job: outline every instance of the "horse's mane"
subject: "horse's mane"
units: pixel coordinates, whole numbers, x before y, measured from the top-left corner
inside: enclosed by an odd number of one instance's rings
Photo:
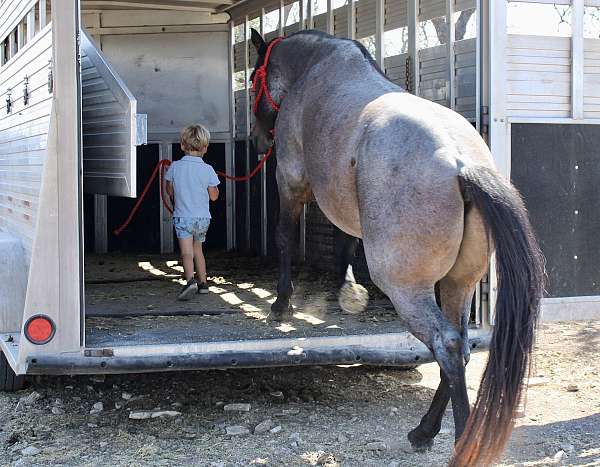
[[[332,36],[324,32],[317,30],[302,30],[287,36],[290,37],[302,35],[307,35],[320,38],[326,40],[343,41],[348,42],[352,44],[359,49],[362,54],[381,76],[383,76],[386,80],[391,81],[388,77],[383,71],[379,65],[374,59],[370,53],[363,44],[356,40],[351,39],[347,38],[341,38]]]

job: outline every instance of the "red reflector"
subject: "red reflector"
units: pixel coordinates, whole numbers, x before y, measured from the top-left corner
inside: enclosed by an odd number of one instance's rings
[[[41,315],[37,315],[30,318],[25,325],[25,335],[30,342],[40,345],[45,344],[53,338],[55,331],[54,323],[48,317]]]

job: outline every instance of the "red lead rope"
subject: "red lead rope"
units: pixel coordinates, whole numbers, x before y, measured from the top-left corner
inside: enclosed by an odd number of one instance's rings
[[[129,225],[138,211],[149,190],[157,176],[160,174],[160,198],[165,208],[172,214],[174,209],[169,205],[165,191],[164,177],[167,169],[172,163],[167,160],[161,160],[157,164],[137,201],[126,219],[121,226],[112,231],[115,236],[120,235]],[[263,64],[257,69],[254,75],[253,84],[252,88],[255,93],[255,99],[252,111],[256,114],[260,100],[264,95],[274,111],[279,112],[279,107],[274,101],[267,86],[267,67],[273,47],[285,38],[279,37],[269,43]],[[270,147],[258,164],[249,174],[242,176],[235,176],[229,175],[223,172],[217,171],[218,175],[226,179],[238,182],[243,181],[248,181],[260,171],[271,156],[274,148]]]

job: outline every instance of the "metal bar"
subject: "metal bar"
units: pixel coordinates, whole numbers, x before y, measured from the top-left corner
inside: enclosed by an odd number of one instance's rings
[[[23,25],[24,27],[24,22],[22,21],[18,23],[17,30],[17,49],[20,50],[23,48],[24,44],[25,35]]]
[[[284,34],[284,26],[285,28],[284,21],[285,16],[284,13],[285,4],[284,6],[284,0],[280,0],[279,13],[279,36],[283,36]]]
[[[376,27],[375,40],[376,48],[375,57],[376,61],[381,68],[384,69],[384,56],[385,52],[384,47],[384,33],[385,11],[385,7],[384,0],[376,0]]]
[[[27,42],[29,42],[35,35],[35,8],[32,8],[27,15]]]
[[[408,0],[408,53],[411,59],[410,69],[411,69],[412,80],[411,90],[413,94],[418,95],[419,93],[419,77],[418,73],[419,69],[417,42],[418,9],[418,0]]]
[[[9,35],[9,46],[8,57],[9,59],[15,56],[17,51],[15,37],[13,32],[11,31]]]
[[[172,221],[172,217],[161,201],[159,205],[160,233],[160,243],[161,245],[160,250],[162,254],[171,253],[174,251],[174,243]],[[159,160],[167,160],[172,161],[172,143],[169,141],[160,142],[159,149]]]
[[[306,17],[307,15],[306,22],[306,28],[309,29],[313,29],[314,25],[313,24],[313,6],[311,0],[306,0],[306,8],[307,6],[306,13]]]
[[[47,15],[46,4],[46,0],[40,0],[39,3],[39,14],[40,30],[44,28],[47,24]]]
[[[229,350],[192,350],[198,345],[192,344],[153,346],[119,347],[104,349],[85,349],[83,353],[47,354],[37,355],[27,361],[26,374],[93,374],[98,373],[113,374],[137,372],[240,368],[363,363],[372,365],[401,366],[420,364],[434,361],[434,357],[424,345],[406,334],[391,333],[366,336],[346,336],[338,338],[307,338],[301,341],[290,339],[269,339],[273,345],[264,345],[264,342],[249,341],[226,343],[236,348]],[[482,351],[489,347],[490,334],[473,328],[468,335],[472,352]],[[221,342],[209,347],[222,347]],[[0,345],[6,345],[3,338]]]
[[[356,31],[356,11],[355,0],[348,0],[348,37],[353,40],[355,39]]]
[[[107,195],[95,194],[94,197],[94,251],[98,254],[104,254],[108,252],[108,234],[107,211]]]
[[[265,163],[260,173],[260,178],[261,188],[260,192],[261,200],[261,252],[262,256],[267,256],[268,225],[267,206],[267,176],[268,162]],[[264,7],[261,11],[260,24],[260,33],[264,38],[264,28],[265,10]],[[262,154],[257,156],[259,161],[265,156]]]
[[[483,47],[482,24],[481,17],[482,13],[481,8],[481,0],[476,0],[476,9],[475,13],[476,17],[476,87],[476,128],[479,133],[481,133],[481,117],[482,95],[482,91],[481,87],[482,81],[482,56],[481,58]]]
[[[584,77],[584,0],[573,0],[572,5],[572,56],[571,65],[572,97],[571,101],[572,107],[572,116],[575,120],[584,118],[584,99],[583,95]]]
[[[326,29],[327,33],[333,35],[334,33],[334,18],[333,13],[332,0],[327,0],[326,24]]]
[[[250,169],[250,139],[251,122],[250,103],[249,76],[248,72],[249,68],[249,22],[247,14],[244,19],[244,85],[245,107],[246,118],[245,119],[245,173],[249,173]],[[250,182],[249,180],[245,182],[245,247],[250,250],[251,240],[251,218],[250,214],[251,204],[250,195],[251,197]]]
[[[454,50],[455,36],[454,11],[454,0],[446,0],[446,19],[448,34],[447,48],[448,62],[448,91],[449,107],[454,110],[456,106],[455,93],[455,54]]]
[[[310,2],[310,0],[299,0],[299,30],[302,30],[306,28],[305,8],[304,7],[307,1]]]
[[[230,117],[229,121],[230,127],[230,143],[225,143],[226,165],[226,169],[227,173],[235,175],[235,136],[236,132],[235,119],[235,96],[233,86],[234,62],[234,22],[230,20],[229,25],[230,29],[229,40],[229,55],[228,59],[229,65],[229,101]],[[226,180],[226,192],[227,240],[227,249],[232,250],[237,246],[236,237],[236,196],[235,183],[230,180]]]

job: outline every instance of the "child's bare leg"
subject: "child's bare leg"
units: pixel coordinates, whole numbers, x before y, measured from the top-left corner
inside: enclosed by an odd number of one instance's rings
[[[178,239],[182,260],[184,271],[184,275],[186,282],[193,278],[194,274],[194,246],[193,237],[191,236],[184,239]]]
[[[206,283],[207,281],[206,265],[202,247],[202,242],[198,241],[193,242],[194,261],[196,268],[196,272],[198,276],[199,283]]]

